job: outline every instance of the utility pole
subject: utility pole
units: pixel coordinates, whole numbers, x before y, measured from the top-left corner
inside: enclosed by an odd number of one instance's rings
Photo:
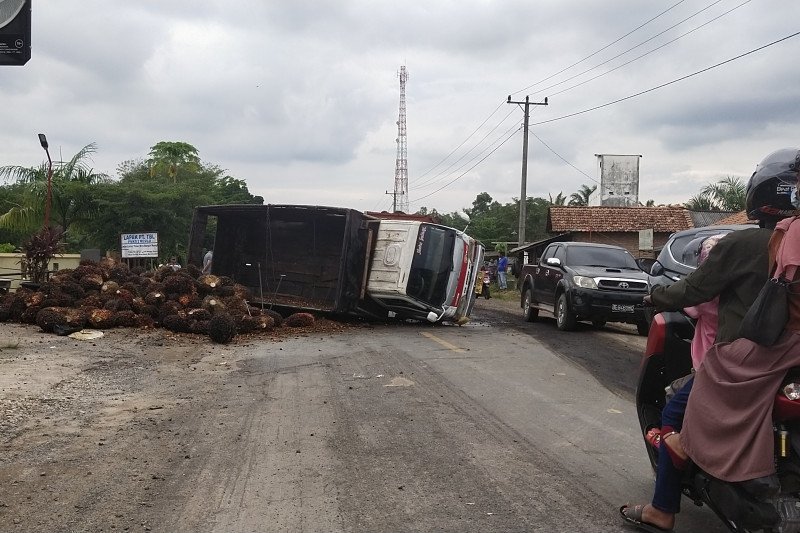
[[[398,194],[401,194],[397,191],[391,191],[393,192],[386,191],[385,194],[393,196],[392,209],[393,213],[398,211],[397,206],[397,200]]]
[[[511,100],[511,95],[509,95],[506,103],[513,104],[524,105],[524,122],[523,149],[522,164],[521,187],[519,215],[518,246],[522,247],[525,243],[526,202],[527,161],[528,159],[528,131],[529,119],[530,113],[528,108],[532,105],[548,105],[548,101],[546,97],[543,102],[530,102],[529,96],[526,96],[524,102],[516,102]]]

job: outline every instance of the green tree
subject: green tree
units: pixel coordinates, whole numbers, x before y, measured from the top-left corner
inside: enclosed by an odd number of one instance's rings
[[[471,206],[473,206],[469,213],[471,216],[475,216],[484,215],[488,213],[492,204],[493,200],[491,196],[487,192],[483,192],[477,195]]]
[[[559,192],[557,196],[554,199],[552,195],[553,194],[549,194],[550,205],[559,206],[564,206],[566,203],[566,198],[563,193],[564,192]]]
[[[712,200],[712,204],[722,211],[740,211],[745,209],[746,193],[746,185],[742,179],[732,176],[728,176],[714,183],[706,186],[701,190],[701,195],[706,196]]]
[[[96,187],[109,180],[107,175],[95,172],[86,162],[96,150],[96,144],[89,144],[76,153],[70,160],[54,168],[51,180],[52,201],[51,206],[51,224],[68,236],[68,241],[77,246],[83,233],[97,212],[95,197]],[[0,177],[13,181],[0,219],[0,227],[28,233],[43,225],[47,192],[47,164],[36,167],[8,166],[0,167]]]
[[[173,184],[177,182],[178,176],[182,171],[193,173],[200,169],[201,164],[197,149],[190,144],[183,142],[175,142],[161,141],[152,146],[149,154],[150,158],[147,161],[150,171],[150,175],[153,177],[165,175],[172,179]]]
[[[218,166],[202,163],[193,147],[184,143],[157,143],[151,151],[151,155],[158,152],[157,147],[183,147],[183,152],[191,155],[189,164],[176,163],[177,171],[171,180],[162,179],[163,175],[153,172],[153,159],[142,161],[128,160],[118,166],[119,180],[103,187],[97,198],[101,213],[97,218],[92,235],[100,248],[115,249],[119,248],[119,234],[124,233],[148,231],[158,232],[160,253],[164,258],[170,255],[185,256],[189,230],[195,207],[202,205],[223,204],[263,204],[263,197],[251,195],[244,181],[225,174]]]
[[[694,211],[714,211],[718,210],[718,208],[711,198],[708,195],[699,194],[690,198],[690,200],[683,205],[688,209]]]
[[[569,200],[568,205],[573,206],[589,206],[590,196],[597,190],[597,185],[590,186],[585,184],[584,183],[579,190],[571,195]]]

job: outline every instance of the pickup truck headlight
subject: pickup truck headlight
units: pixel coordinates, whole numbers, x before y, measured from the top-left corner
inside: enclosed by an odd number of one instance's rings
[[[592,289],[597,289],[597,285],[594,279],[590,277],[582,276],[574,276],[573,280],[576,285],[583,288]]]

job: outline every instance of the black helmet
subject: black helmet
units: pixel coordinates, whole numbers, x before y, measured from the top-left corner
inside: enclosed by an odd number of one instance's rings
[[[800,151],[796,148],[787,148],[775,151],[764,158],[757,166],[747,185],[746,198],[746,211],[750,219],[759,220],[775,220],[799,214],[797,210],[792,204],[791,195],[796,185],[800,168]]]

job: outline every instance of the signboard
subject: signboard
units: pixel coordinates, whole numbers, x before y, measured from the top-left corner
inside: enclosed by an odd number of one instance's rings
[[[121,234],[121,258],[158,258],[158,232],[144,232],[142,233],[125,233]]]
[[[651,228],[649,229],[639,230],[639,251],[653,251],[653,229]]]
[[[31,0],[0,0],[0,65],[20,66],[26,64],[31,57]]]

